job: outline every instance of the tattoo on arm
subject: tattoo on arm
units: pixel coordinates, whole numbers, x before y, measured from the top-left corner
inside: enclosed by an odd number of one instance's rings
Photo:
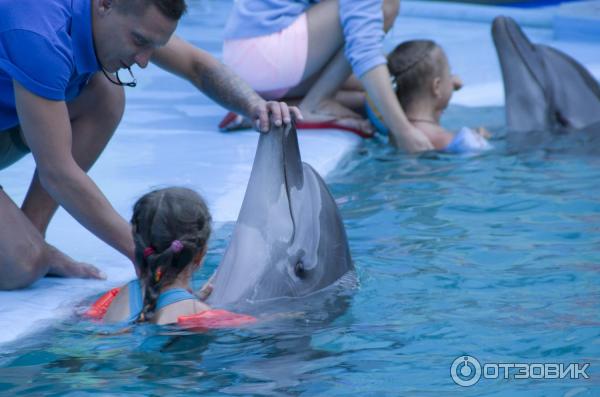
[[[226,66],[219,63],[214,66],[208,67],[198,72],[198,86],[209,97],[221,105],[231,110],[246,116],[253,116],[250,113],[254,105],[262,99],[249,85]]]

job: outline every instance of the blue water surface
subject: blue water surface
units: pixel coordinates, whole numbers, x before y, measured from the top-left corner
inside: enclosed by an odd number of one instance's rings
[[[600,330],[598,317],[600,298],[600,200],[597,193],[600,176],[600,158],[539,150],[509,153],[504,149],[501,108],[475,109],[452,107],[445,123],[477,125],[487,121],[496,135],[493,152],[473,157],[431,154],[417,156],[401,155],[376,140],[363,145],[327,180],[344,217],[360,286],[310,298],[295,307],[281,306],[286,315],[243,329],[188,334],[177,329],[143,325],[124,332],[80,320],[77,316],[18,343],[13,350],[0,355],[0,394],[5,395],[163,395],[340,396],[454,395],[515,396],[590,396],[599,394]],[[587,379],[522,380],[483,379],[469,388],[456,385],[449,374],[454,358],[470,354],[482,363],[590,363]],[[211,245],[207,263],[194,280],[198,287],[216,266],[225,249],[233,224],[220,227]]]
[[[503,107],[468,108],[453,106],[444,117],[447,128],[486,125],[494,134],[494,151],[471,157],[430,153],[417,156],[399,154],[377,139],[363,143],[326,179],[343,215],[357,272],[358,286],[341,287],[298,302],[286,302],[257,325],[241,329],[193,333],[174,328],[139,325],[127,330],[85,322],[76,313],[95,298],[91,297],[69,318],[4,348],[0,354],[0,396],[104,396],[108,395],[151,396],[228,395],[245,396],[598,396],[600,387],[600,158],[564,150],[506,150]],[[454,359],[470,354],[482,363],[590,363],[588,379],[482,379],[471,388],[455,385],[449,372]],[[194,42],[218,56],[220,34],[230,2],[192,1],[188,18],[202,22],[202,33]],[[234,224],[220,226],[213,237],[205,266],[195,278],[197,288],[214,271],[225,249]],[[213,114],[201,123],[215,125],[221,114]],[[189,36],[194,24],[183,24],[181,33]],[[140,107],[154,98],[134,98]]]

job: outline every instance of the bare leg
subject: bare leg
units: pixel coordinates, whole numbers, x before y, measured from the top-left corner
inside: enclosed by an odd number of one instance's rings
[[[364,91],[364,88],[360,80],[353,74],[343,83],[343,84],[341,88],[342,90],[351,91]]]
[[[2,275],[0,279],[0,290],[23,288],[31,284],[48,273],[52,263],[61,263],[64,275],[87,278],[102,278],[101,272],[93,266],[76,262],[45,242],[43,237],[24,214],[4,192],[0,189],[0,219],[2,219],[2,226],[0,230],[0,251],[2,255],[0,259],[0,271]]]
[[[363,114],[364,110],[365,96],[365,91],[363,86],[359,79],[353,74],[342,84],[335,96],[336,100],[353,110]]]
[[[3,227],[0,231],[0,251],[3,255],[0,259],[0,271],[11,277],[0,278],[0,289],[11,289],[25,287],[47,274],[69,277],[99,277],[100,273],[95,267],[74,260],[44,241],[44,236],[48,225],[57,208],[57,204],[41,185],[36,172],[20,211],[4,192],[0,192],[0,219],[3,219]],[[100,73],[93,77],[80,96],[68,104],[69,113],[72,121],[73,141],[73,157],[86,172],[92,166],[112,136],[121,118],[124,107],[124,98],[123,89],[108,82]]]
[[[336,95],[341,87],[347,86],[354,90],[361,90],[363,85],[352,75],[350,66],[344,54],[343,45],[344,41],[342,28],[339,22],[339,4],[337,0],[326,0],[308,9],[307,17],[309,41],[308,48],[308,59],[302,83],[290,91],[289,96],[299,96],[304,95],[304,99],[300,102],[300,107],[306,119],[334,116],[343,119],[343,123],[351,125],[365,131],[373,128],[362,119],[360,115],[349,108],[361,109],[364,102],[364,95],[359,92],[344,93],[340,95]],[[384,17],[384,28],[386,32],[390,29],[397,15],[399,7],[399,0],[385,0],[382,6]],[[335,101],[336,96],[341,101]]]
[[[344,40],[343,33],[339,18],[339,0],[323,0],[307,10],[308,37],[308,50],[306,67],[300,83],[296,86],[291,88],[283,99],[290,103],[299,98],[303,98],[298,104],[306,121],[321,121],[335,118],[341,124],[356,128],[366,132],[373,132],[373,126],[354,110],[362,111],[364,103],[364,91],[360,82],[356,77],[351,75],[351,69],[343,53]],[[397,16],[399,8],[399,0],[384,0],[382,7],[384,18],[384,30],[388,32]],[[341,87],[349,88],[350,92],[337,93]],[[251,126],[243,123],[239,126]]]
[[[336,92],[342,84],[351,75],[351,70],[343,52],[343,45],[344,41],[342,28],[339,22],[339,5],[338,0],[325,0],[310,8],[307,12],[308,36],[308,51],[307,62],[301,84],[290,90],[289,96],[295,97],[304,96],[299,105],[305,120],[314,121],[337,119],[339,123],[371,133],[373,128],[358,114],[334,99]]]
[[[335,95],[334,100],[355,112],[364,116],[364,106],[366,98],[366,95],[364,91],[355,90],[351,90],[339,89]]]
[[[311,7],[307,12],[308,36],[308,50],[306,67],[300,84],[290,90],[289,96],[294,97],[307,95],[309,90],[315,85],[322,83],[324,72],[329,68],[336,72],[327,77],[331,77],[336,74],[345,74],[345,76],[336,76],[336,88],[342,87],[349,90],[363,90],[362,85],[356,76],[351,75],[351,70],[345,57],[339,54],[343,52],[344,44],[344,38],[339,13],[339,0],[325,0]],[[383,0],[382,7],[384,22],[384,31],[389,32],[399,12],[399,0]],[[328,88],[323,90],[325,94],[337,90]],[[343,65],[335,65],[338,61]]]

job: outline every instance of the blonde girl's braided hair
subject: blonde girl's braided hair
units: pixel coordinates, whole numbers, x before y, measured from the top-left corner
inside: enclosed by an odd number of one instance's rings
[[[434,50],[439,47],[434,41],[428,40],[412,40],[401,43],[388,55],[388,68],[390,72],[397,97],[404,110],[408,105],[434,77],[436,74],[440,73],[439,66],[434,56]]]

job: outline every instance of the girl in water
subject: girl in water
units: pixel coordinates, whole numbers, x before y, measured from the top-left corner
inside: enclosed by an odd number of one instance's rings
[[[462,86],[462,80],[456,75],[452,74],[447,57],[442,48],[431,40],[412,40],[401,43],[388,55],[388,66],[392,79],[392,84],[398,100],[409,121],[425,134],[436,150],[451,152],[459,152],[480,151],[492,148],[486,139],[491,135],[484,128],[472,129],[464,126],[456,135],[440,126],[440,118],[447,107],[454,90],[459,90]],[[367,96],[367,112],[371,121],[380,132],[386,133],[387,129],[380,114],[371,100]]]
[[[233,313],[222,310],[213,310],[190,291],[193,272],[201,266],[207,251],[207,243],[211,233],[211,216],[205,203],[201,196],[192,190],[180,187],[172,187],[153,191],[144,195],[135,203],[131,220],[132,232],[135,244],[135,262],[138,278],[119,288],[110,291],[96,302],[88,312],[88,316],[108,322],[151,322],[157,324],[165,324],[178,323],[182,325],[213,327],[235,326],[256,321],[253,317]]]

